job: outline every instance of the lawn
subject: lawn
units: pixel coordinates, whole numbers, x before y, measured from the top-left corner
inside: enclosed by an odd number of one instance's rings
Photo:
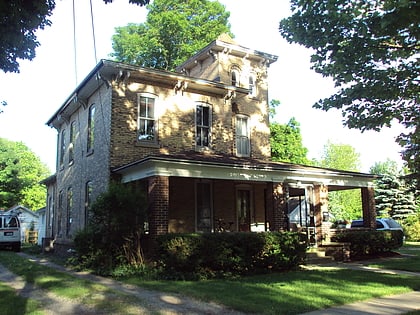
[[[125,279],[124,281],[145,288],[166,292],[179,293],[205,301],[214,301],[243,312],[263,314],[297,314],[318,309],[321,309],[376,297],[401,293],[420,289],[420,278],[401,275],[382,274],[370,272],[336,268],[322,268],[313,270],[305,270],[246,277],[235,280],[181,281],[147,281],[136,278]],[[107,301],[106,305],[102,305],[95,297],[101,296],[105,292],[110,293],[108,288],[89,281],[78,279],[45,266],[41,266],[12,252],[0,252],[0,262],[18,274],[45,289],[65,297],[78,300],[84,303],[91,303],[108,311],[116,311],[133,304],[141,302],[113,292],[114,298]],[[5,302],[1,296],[0,301]]]
[[[388,259],[379,261],[368,265],[374,267],[391,269],[408,271],[415,272],[420,272],[420,242],[406,242],[404,246],[397,251],[401,255]]]
[[[223,304],[239,311],[262,314],[297,314],[318,309],[321,309],[376,297],[401,293],[420,289],[420,282],[418,278],[344,269],[330,268],[330,269],[299,271],[247,277],[238,280],[184,281],[143,281],[133,278],[125,281],[139,286],[155,290],[166,291],[188,295],[206,301],[213,301]]]
[[[34,300],[28,299],[17,295],[14,289],[5,285],[0,282],[0,301],[1,309],[0,313],[3,315],[39,315],[44,314],[40,310],[40,306],[38,302]]]

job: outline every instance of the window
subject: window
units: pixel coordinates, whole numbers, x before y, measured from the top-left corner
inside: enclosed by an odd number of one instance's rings
[[[211,107],[207,104],[201,104],[201,103],[196,106],[196,146],[202,147],[206,147],[210,146],[211,120]]]
[[[94,138],[95,118],[95,105],[91,105],[89,108],[88,121],[87,140],[87,152],[89,153],[93,151],[94,143]]]
[[[63,201],[64,195],[63,191],[60,191],[59,194],[58,200],[58,204],[57,223],[57,234],[60,238],[62,235],[61,236],[62,231],[62,223],[63,205]]]
[[[75,121],[73,121],[70,126],[70,132],[69,149],[69,164],[72,164],[74,161],[74,150],[75,132],[75,125],[76,125]]]
[[[87,225],[89,217],[89,210],[91,206],[92,200],[93,183],[90,181],[88,181],[85,186],[85,224]]]
[[[256,92],[255,78],[254,75],[251,74],[249,77],[249,96],[253,97],[257,96],[256,95],[257,90]]]
[[[67,191],[67,210],[66,235],[69,236],[70,234],[71,227],[73,220],[73,192],[71,186]]]
[[[240,86],[240,73],[238,69],[237,68],[233,68],[231,71],[231,84],[234,86]]]
[[[211,187],[210,182],[197,182],[196,185],[196,228],[198,232],[211,232],[212,228],[212,218],[211,195]]]
[[[236,117],[236,152],[237,156],[249,156],[250,154],[250,141],[249,137],[248,116],[238,115]]]
[[[61,133],[60,142],[60,161],[59,159],[60,168],[63,168],[64,166],[64,157],[66,148],[65,133],[65,129],[63,129]]]
[[[155,141],[156,136],[155,123],[155,99],[156,98],[144,95],[138,95],[138,134],[137,136],[139,141]]]

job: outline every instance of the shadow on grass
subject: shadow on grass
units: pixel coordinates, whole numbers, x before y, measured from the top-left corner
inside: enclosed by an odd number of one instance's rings
[[[326,270],[296,271],[292,272],[246,277],[239,280],[212,280],[196,282],[184,281],[169,281],[164,283],[136,281],[138,285],[152,289],[182,293],[206,301],[214,301],[243,312],[263,314],[297,314],[310,311],[386,295],[395,294],[416,290],[420,290],[420,280],[415,278],[397,275],[379,274],[368,272],[343,269],[332,269]]]

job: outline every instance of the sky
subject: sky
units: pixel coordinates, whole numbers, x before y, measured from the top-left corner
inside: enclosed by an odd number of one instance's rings
[[[75,25],[73,21],[73,0],[56,0],[56,7],[51,18],[53,25],[37,32],[39,45],[34,61],[20,61],[20,73],[0,73],[0,100],[5,100],[8,104],[0,115],[0,137],[10,140],[23,142],[47,165],[51,172],[55,172],[57,131],[45,125],[48,120],[72,93],[75,88],[94,67],[100,59],[111,59],[112,45],[111,37],[115,32],[115,27],[124,26],[130,23],[141,23],[145,21],[147,13],[145,8],[130,4],[128,0],[116,0],[111,4],[106,4],[101,0],[92,0],[93,30],[89,0],[75,0]],[[303,145],[309,150],[308,158],[320,159],[325,144],[329,141],[333,143],[350,145],[360,154],[361,172],[368,172],[370,167],[376,163],[391,159],[402,165],[400,154],[401,148],[395,143],[395,139],[403,130],[399,125],[383,129],[379,132],[370,131],[362,133],[358,130],[351,130],[343,127],[341,112],[335,109],[327,112],[311,108],[315,102],[334,93],[334,85],[331,79],[325,78],[311,70],[310,59],[311,51],[301,46],[287,43],[280,35],[278,28],[280,19],[290,16],[289,0],[219,0],[230,13],[231,32],[235,35],[235,41],[240,45],[278,56],[278,61],[269,67],[269,98],[281,101],[273,121],[284,124],[294,117],[300,123]]]

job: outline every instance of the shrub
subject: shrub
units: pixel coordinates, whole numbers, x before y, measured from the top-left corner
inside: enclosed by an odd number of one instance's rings
[[[305,257],[306,245],[300,238],[300,234],[289,232],[285,233],[216,233],[194,234],[169,234],[158,237],[157,261],[165,272],[167,278],[197,279],[219,277],[231,277],[240,275],[292,269],[302,263]]]
[[[357,258],[365,256],[385,253],[399,248],[403,245],[404,235],[402,231],[396,230],[387,231],[379,230],[381,231],[373,230],[353,230],[349,229],[341,232],[336,237],[334,241],[350,243],[350,252],[352,258]]]
[[[111,183],[107,192],[100,195],[92,205],[90,213],[89,221],[85,230],[79,231],[76,235],[74,240],[77,258],[76,259],[79,267],[92,269],[100,274],[110,274],[117,266],[126,265],[138,266],[143,264],[143,259],[142,248],[140,243],[146,218],[146,204],[144,195],[138,192],[120,184]]]
[[[407,240],[410,241],[420,241],[420,212],[417,212],[417,214],[412,216],[409,216],[404,222],[403,226],[405,235]]]

